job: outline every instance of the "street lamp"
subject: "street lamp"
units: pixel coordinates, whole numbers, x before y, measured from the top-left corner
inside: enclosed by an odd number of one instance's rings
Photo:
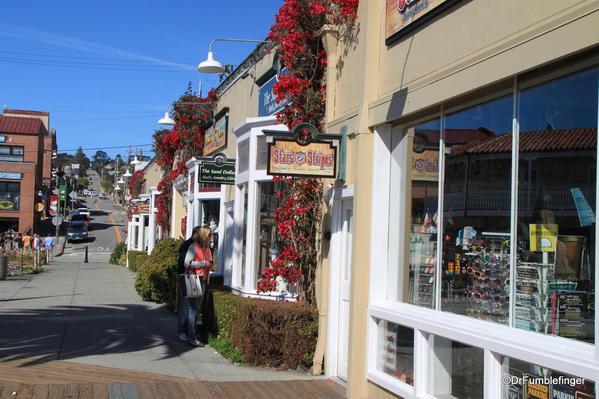
[[[128,167],[126,171],[123,175],[123,177],[126,177],[127,178],[132,176],[131,172],[130,174]]]
[[[117,184],[125,184],[125,182],[122,177],[117,181]]]
[[[212,48],[215,42],[219,41],[240,42],[268,43],[270,41],[258,40],[236,39],[217,38],[213,40],[210,44],[207,59],[199,64],[197,68],[198,72],[204,73],[219,74],[226,73],[226,70],[222,63],[214,59],[213,55]]]
[[[159,119],[157,123],[160,125],[163,125],[172,126],[176,125],[176,122],[172,119],[168,113],[169,112],[165,112],[165,114],[163,118]]]

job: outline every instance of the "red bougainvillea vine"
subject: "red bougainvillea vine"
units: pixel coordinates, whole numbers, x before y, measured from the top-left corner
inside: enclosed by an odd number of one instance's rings
[[[139,171],[135,171],[128,181],[129,192],[131,196],[131,198],[138,198],[141,192],[142,185],[143,181],[143,171],[141,170],[137,170]]]
[[[157,164],[161,166],[163,174],[157,188],[162,193],[156,197],[157,221],[162,228],[168,231],[171,211],[172,197],[172,182],[179,176],[187,172],[186,163],[189,159],[195,156],[201,156],[203,151],[204,137],[206,126],[212,118],[217,98],[215,92],[211,90],[205,98],[194,95],[190,85],[187,90],[173,105],[175,125],[172,130],[157,130],[154,135],[154,148]]]
[[[359,0],[324,0],[320,1],[300,0],[286,0],[279,10],[269,34],[269,40],[276,43],[281,60],[288,72],[279,78],[273,89],[278,101],[289,98],[290,102],[276,117],[291,129],[300,122],[309,122],[322,131],[324,118],[326,89],[324,80],[327,58],[319,33],[326,24],[335,25],[342,34],[341,38],[350,37],[344,33],[351,31],[356,18]],[[276,291],[278,287],[277,278],[283,278],[289,283],[296,284],[299,300],[311,306],[316,306],[315,275],[318,263],[319,226],[322,215],[322,184],[319,179],[297,178],[274,178],[280,189],[277,194],[279,204],[275,217],[279,238],[282,244],[277,256],[262,273],[258,287],[259,292]]]

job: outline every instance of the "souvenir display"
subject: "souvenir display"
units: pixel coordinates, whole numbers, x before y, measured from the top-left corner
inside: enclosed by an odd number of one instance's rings
[[[436,261],[435,255],[436,247],[435,235],[427,233],[413,233],[411,238],[410,249],[410,267],[412,276],[410,287],[410,303],[424,306],[431,307],[433,303]]]
[[[382,361],[382,371],[400,380],[409,384],[413,384],[413,330],[393,323],[386,323]]]

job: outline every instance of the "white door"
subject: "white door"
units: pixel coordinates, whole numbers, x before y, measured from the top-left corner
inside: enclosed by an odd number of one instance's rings
[[[350,199],[341,201],[340,229],[339,264],[340,269],[339,304],[338,346],[337,351],[337,366],[338,376],[347,381],[349,334],[350,297],[351,275],[352,230],[353,220],[353,201]]]

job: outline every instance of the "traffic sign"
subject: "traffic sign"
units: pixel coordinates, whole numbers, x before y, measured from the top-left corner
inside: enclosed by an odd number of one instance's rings
[[[69,197],[72,199],[78,198],[77,197],[77,193],[74,191],[73,191],[69,193]]]
[[[60,225],[62,223],[63,219],[61,216],[54,216],[52,219],[52,223],[56,226]]]

